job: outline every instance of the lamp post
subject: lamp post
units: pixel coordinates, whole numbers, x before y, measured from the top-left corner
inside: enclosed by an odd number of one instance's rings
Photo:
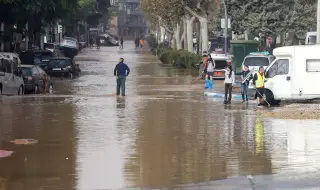
[[[316,39],[317,44],[320,44],[320,0],[318,0],[317,3],[317,35],[316,37],[317,41]]]
[[[224,52],[226,56],[228,51],[227,41],[228,35],[227,37],[228,33],[228,20],[227,9],[225,0],[222,0],[222,1],[224,8],[225,14],[225,18],[224,23],[225,21],[224,26],[225,24],[224,37],[225,37],[224,42]]]

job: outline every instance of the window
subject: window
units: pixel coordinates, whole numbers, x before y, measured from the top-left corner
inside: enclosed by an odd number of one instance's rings
[[[46,74],[44,70],[42,68],[38,67],[37,68],[38,70],[41,75],[42,75]]]
[[[289,72],[289,60],[287,59],[279,59],[277,62],[278,66],[277,73],[277,75],[287,75]]]
[[[2,59],[1,63],[0,67],[1,65],[0,70],[1,72],[10,73],[12,73],[12,66],[10,61],[5,59]]]
[[[247,57],[244,61],[244,65],[251,66],[267,66],[269,65],[269,61],[268,57]]]
[[[320,72],[320,60],[314,59],[309,59],[307,60],[306,61],[306,71],[309,72]]]
[[[271,78],[277,75],[287,75],[289,72],[289,60],[287,59],[280,59],[278,60],[271,66],[267,72],[266,76],[267,78]]]
[[[31,76],[32,75],[31,70],[32,69],[28,68],[23,67],[21,68],[20,69],[22,73],[22,76]]]
[[[31,69],[32,75],[38,75],[39,73],[39,72],[36,67],[32,67]]]
[[[266,77],[269,78],[273,78],[275,75],[276,77],[278,66],[277,62],[275,63],[271,66],[267,72]]]
[[[65,67],[70,64],[65,63],[69,60],[61,59],[56,59],[54,60],[50,60],[48,64],[48,67],[52,68],[55,67],[65,68]]]

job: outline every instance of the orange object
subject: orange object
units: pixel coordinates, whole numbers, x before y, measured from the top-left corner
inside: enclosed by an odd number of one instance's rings
[[[140,45],[144,45],[144,40],[142,38],[140,41]]]
[[[203,57],[203,68],[205,68],[207,63],[208,59],[207,57]]]

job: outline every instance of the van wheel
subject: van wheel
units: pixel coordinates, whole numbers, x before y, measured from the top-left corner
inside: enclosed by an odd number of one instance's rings
[[[273,91],[271,91],[267,89],[265,91],[265,97],[268,102],[272,105],[279,105],[281,101],[282,100],[276,100],[275,101],[274,96],[272,92]]]
[[[18,92],[18,96],[22,96],[24,93],[24,91],[23,86],[20,86]]]

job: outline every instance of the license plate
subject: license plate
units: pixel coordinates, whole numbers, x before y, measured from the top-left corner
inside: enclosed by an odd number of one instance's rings
[[[61,71],[61,68],[54,68],[51,70],[56,71]]]
[[[224,74],[221,72],[214,72],[214,75],[217,76],[222,76]]]

